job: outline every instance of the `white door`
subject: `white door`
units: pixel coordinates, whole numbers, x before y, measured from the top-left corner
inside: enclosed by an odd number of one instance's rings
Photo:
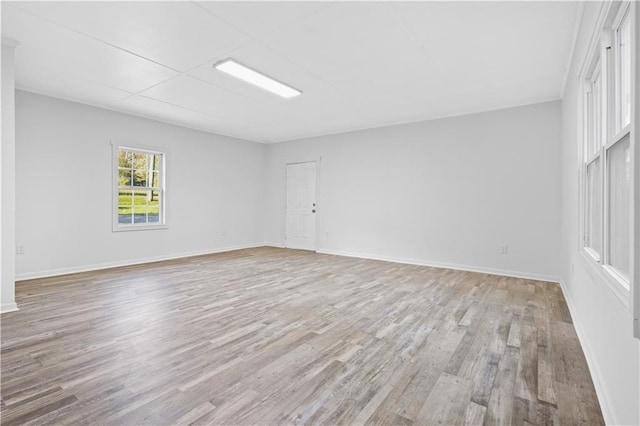
[[[316,162],[286,164],[286,225],[285,246],[289,248],[312,250],[316,250]]]

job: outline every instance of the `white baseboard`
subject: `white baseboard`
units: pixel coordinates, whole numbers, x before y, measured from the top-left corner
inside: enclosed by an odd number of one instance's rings
[[[573,302],[568,293],[564,280],[560,279],[559,283],[570,312],[575,330],[584,353],[587,364],[590,371],[603,416],[606,424],[616,425],[620,424],[616,419],[610,402],[610,398],[603,385],[602,373],[597,362],[583,328]]]
[[[8,303],[0,305],[0,313],[6,313],[16,311],[18,310],[17,304],[14,302],[10,303]]]
[[[218,253],[250,248],[265,247],[285,248],[282,242],[263,242],[210,249],[159,256],[134,259],[79,266],[16,274],[15,280],[19,281],[57,276],[140,264]],[[360,253],[319,249],[317,253],[384,261],[416,265],[459,270],[535,280],[554,282],[559,282],[559,277],[514,271],[448,263],[416,259],[376,255]]]
[[[91,271],[126,266],[149,263],[195,256],[219,253],[250,248],[260,247],[264,246],[264,243],[254,243],[252,244],[247,244],[213,249],[209,249],[175,254],[118,261],[56,269],[17,274],[14,280],[19,281],[50,277]]]
[[[265,242],[264,241],[263,246],[270,247],[281,248],[285,248],[285,247],[284,243],[278,242]]]
[[[366,259],[386,261],[390,262],[424,266],[474,272],[496,275],[519,278],[558,283],[559,277],[547,275],[516,271],[490,268],[433,261],[426,260],[376,255],[332,250],[317,250],[318,253],[360,258]]]

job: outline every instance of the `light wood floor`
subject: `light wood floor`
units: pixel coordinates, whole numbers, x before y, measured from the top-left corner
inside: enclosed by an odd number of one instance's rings
[[[120,425],[163,424],[416,424],[604,424],[587,366],[558,284],[272,248],[260,248],[145,265],[21,282],[16,287],[20,311],[2,315],[1,383],[2,387],[2,424],[115,424]]]

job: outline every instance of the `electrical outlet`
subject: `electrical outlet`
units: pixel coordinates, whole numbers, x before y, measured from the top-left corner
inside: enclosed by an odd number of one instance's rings
[[[16,254],[20,255],[25,253],[25,247],[21,245],[17,245],[19,246],[16,246]]]
[[[508,255],[508,245],[501,245],[500,248],[500,254],[506,255],[507,253]]]

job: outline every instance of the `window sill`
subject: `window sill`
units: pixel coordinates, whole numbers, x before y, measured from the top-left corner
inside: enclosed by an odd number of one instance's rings
[[[626,283],[618,273],[610,267],[605,265],[601,265],[595,256],[583,247],[580,251],[583,260],[587,270],[594,279],[605,283],[611,290],[627,310],[630,309],[630,288],[628,283]]]
[[[143,225],[137,224],[135,225],[114,225],[112,229],[113,232],[120,232],[139,231],[156,230],[160,230],[169,229],[169,226],[165,224],[163,225]]]

